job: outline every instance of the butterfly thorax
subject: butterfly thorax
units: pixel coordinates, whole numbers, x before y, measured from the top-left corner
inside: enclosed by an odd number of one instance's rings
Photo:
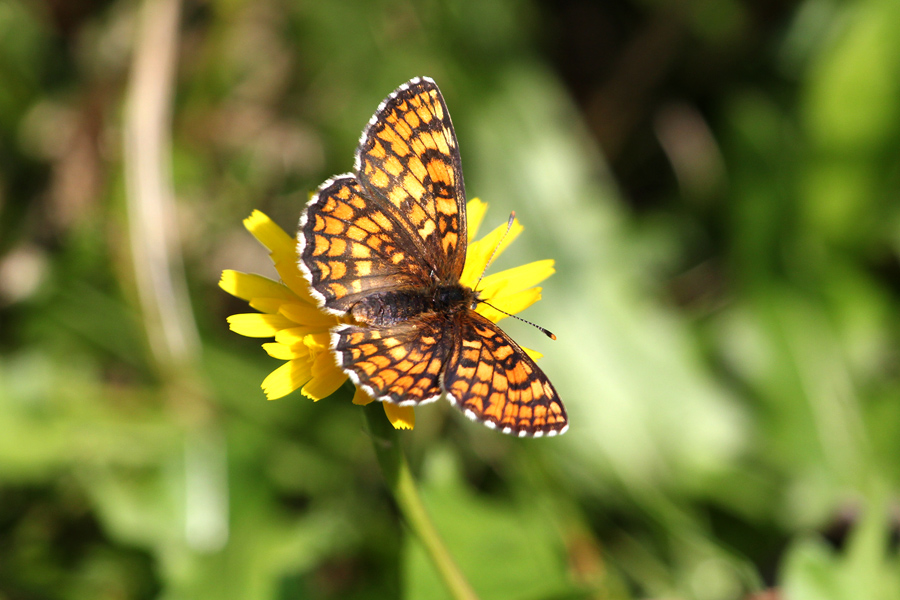
[[[405,321],[426,313],[452,314],[474,307],[477,302],[477,293],[471,289],[458,283],[444,283],[421,289],[413,289],[381,292],[373,293],[351,307],[351,314],[358,323],[380,326],[386,326]]]

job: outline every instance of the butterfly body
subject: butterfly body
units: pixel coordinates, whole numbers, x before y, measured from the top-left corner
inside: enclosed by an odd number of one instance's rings
[[[302,214],[298,236],[299,265],[310,284],[311,292],[325,311],[351,320],[332,329],[331,346],[340,365],[356,385],[378,400],[412,407],[446,397],[472,419],[517,436],[557,435],[568,428],[565,410],[549,380],[526,353],[494,323],[478,312],[479,293],[460,281],[467,256],[466,199],[457,141],[444,100],[433,80],[416,77],[401,86],[380,104],[362,135],[356,155],[354,172],[334,177],[321,185]]]
[[[457,283],[437,284],[430,288],[380,292],[368,296],[351,307],[350,312],[356,322],[372,326],[389,326],[430,313],[451,315],[458,312],[475,308],[477,295],[472,289]]]

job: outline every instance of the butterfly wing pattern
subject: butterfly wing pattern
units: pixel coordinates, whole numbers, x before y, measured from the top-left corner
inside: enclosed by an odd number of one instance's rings
[[[445,396],[472,419],[509,434],[534,437],[564,433],[568,426],[565,409],[550,381],[527,354],[495,324],[474,311],[478,293],[459,284],[466,257],[466,199],[459,150],[448,110],[437,85],[430,78],[415,78],[402,85],[381,103],[361,136],[353,172],[323,182],[301,216],[298,243],[300,265],[320,306],[331,314],[348,317],[347,323],[332,329],[332,345],[340,365],[356,385],[378,400],[404,405],[420,405]]]
[[[363,187],[387,209],[394,209],[400,221],[407,225],[420,259],[433,268],[437,279],[459,278],[463,270],[466,253],[465,189],[456,136],[443,98],[436,84],[428,78],[418,78],[405,83],[383,101],[362,134],[356,156],[355,171]]]
[[[348,312],[354,304],[373,294],[398,289],[412,289],[429,285],[431,281],[430,267],[419,259],[420,254],[406,223],[381,203],[367,199],[357,178],[350,173],[332,178],[321,185],[302,218],[300,229],[300,265],[311,284],[312,291],[326,311],[339,316]]]
[[[454,333],[454,347],[443,380],[448,399],[470,418],[507,433],[522,437],[529,436],[555,435],[566,432],[568,426],[566,412],[554,388],[544,373],[522,349],[495,324],[474,311],[469,311],[458,319]]]

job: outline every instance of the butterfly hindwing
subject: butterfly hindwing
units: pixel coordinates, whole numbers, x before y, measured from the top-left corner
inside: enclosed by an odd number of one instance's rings
[[[450,350],[449,332],[444,315],[431,314],[407,320],[389,327],[363,327],[355,325],[341,325],[334,330],[332,345],[336,352],[339,365],[347,371],[356,385],[362,386],[372,397],[402,405],[414,405],[433,401],[439,398],[442,392],[439,379]]]
[[[495,324],[472,310],[458,314],[454,320],[454,333],[455,345],[446,367],[443,384],[449,399],[469,417],[510,434],[522,436],[551,436],[565,432],[568,426],[566,412],[554,388],[547,377],[529,356]]]

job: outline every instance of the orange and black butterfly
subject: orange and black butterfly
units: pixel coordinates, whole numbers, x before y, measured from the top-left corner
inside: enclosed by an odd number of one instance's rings
[[[394,91],[379,106],[360,138],[353,172],[323,182],[303,212],[298,233],[300,266],[322,308],[330,314],[352,317],[352,324],[341,324],[332,330],[332,345],[339,364],[355,384],[380,401],[413,406],[437,400],[443,394],[470,418],[519,437],[552,435],[567,431],[566,411],[549,379],[526,353],[494,323],[475,311],[479,293],[459,283],[467,255],[466,200],[459,150],[447,107],[437,85],[430,78],[414,78]]]

